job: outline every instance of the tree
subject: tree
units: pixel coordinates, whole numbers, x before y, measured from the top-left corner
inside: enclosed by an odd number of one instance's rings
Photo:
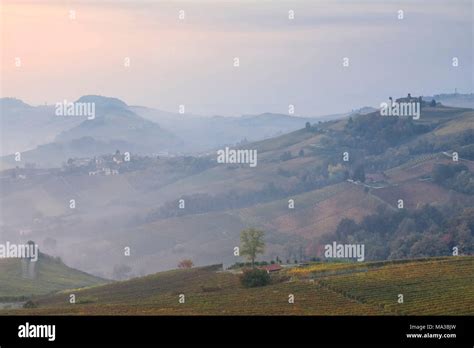
[[[243,274],[240,277],[240,281],[243,286],[248,288],[264,286],[270,283],[271,279],[269,274],[264,270],[257,269],[253,268],[255,269],[250,269],[244,270]]]
[[[353,119],[352,117],[349,117],[347,125],[348,128],[352,128],[354,124]]]
[[[264,231],[259,230],[252,228],[248,228],[248,229],[241,231],[240,240],[241,240],[240,255],[246,255],[249,260],[252,264],[252,267],[254,267],[257,254],[263,253],[265,244],[263,240],[264,235]]]
[[[290,151],[287,151],[283,152],[280,156],[280,160],[282,161],[286,161],[292,159],[292,156]]]
[[[337,238],[344,240],[349,236],[355,234],[359,228],[358,224],[353,220],[348,218],[343,218],[339,223],[336,229],[336,234]]]
[[[189,269],[193,267],[194,265],[192,261],[193,260],[187,259],[183,259],[185,260],[181,260],[178,264],[178,268],[183,269]]]
[[[458,173],[464,171],[469,171],[468,167],[463,164],[447,164],[449,165],[441,164],[436,164],[433,169],[432,174],[433,178],[436,183],[441,184],[455,176]]]
[[[353,180],[359,181],[361,182],[365,182],[365,173],[364,166],[361,164],[360,164],[356,166],[353,173]]]

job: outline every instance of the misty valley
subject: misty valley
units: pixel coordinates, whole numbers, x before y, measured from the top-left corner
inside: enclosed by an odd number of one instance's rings
[[[472,38],[472,1],[459,0],[359,1],[167,1],[73,2],[5,0],[0,7],[2,50],[0,105],[0,319],[15,323],[14,344],[54,341],[61,344],[65,338],[92,336],[141,338],[160,326],[159,341],[176,327],[168,316],[313,316],[311,321],[295,321],[280,335],[268,334],[262,324],[246,317],[244,327],[216,318],[197,319],[208,336],[217,332],[264,341],[271,337],[292,340],[306,335],[289,334],[319,328],[318,339],[338,329],[333,339],[371,339],[389,329],[399,341],[450,344],[454,333],[460,342],[468,330],[459,322],[474,314],[474,112]],[[128,321],[116,321],[109,333],[89,316],[107,316],[103,323],[112,323],[116,316],[134,316]],[[202,334],[193,324],[179,325],[195,343]],[[411,316],[450,316],[449,321],[415,321]],[[332,321],[325,316],[358,316],[354,321]],[[84,317],[75,324],[62,316]]]
[[[64,160],[60,165],[52,167],[42,165],[41,158],[53,159],[56,154],[48,144],[21,153],[20,159],[8,156],[3,157],[2,186],[2,235],[4,240],[18,243],[35,242],[43,253],[57,257],[68,265],[104,279],[127,279],[173,268],[183,259],[190,259],[198,267],[221,262],[225,268],[243,260],[232,252],[240,243],[240,232],[249,227],[264,229],[266,246],[261,261],[300,264],[318,260],[345,260],[372,261],[452,255],[455,246],[463,256],[472,252],[472,214],[473,193],[472,110],[425,103],[421,119],[385,117],[377,111],[365,114],[354,114],[337,120],[300,123],[301,129],[271,138],[208,150],[198,155],[158,152],[144,154],[128,151],[134,144],[112,140],[117,149],[92,156],[75,156],[82,148],[80,139],[71,141],[72,148],[66,147],[59,140],[53,144],[64,149]],[[104,97],[82,97],[81,101],[93,100],[98,105],[96,119],[83,121],[78,127],[101,127],[100,132],[109,132],[103,124],[117,115],[125,115],[139,123],[144,122],[139,115],[131,112],[124,102]],[[343,248],[330,254],[323,246],[336,244]],[[346,257],[343,247],[356,244],[360,246]]]

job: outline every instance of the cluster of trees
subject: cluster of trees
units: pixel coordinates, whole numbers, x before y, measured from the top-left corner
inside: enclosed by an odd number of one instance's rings
[[[316,124],[312,125],[311,126],[310,122],[306,122],[305,125],[305,130],[309,132],[321,134],[325,132],[323,130],[318,128]],[[317,122],[319,123],[319,124],[323,122],[321,121]]]
[[[352,179],[356,181],[365,182],[366,178],[365,176],[365,172],[364,165],[361,163],[357,163],[359,164],[354,165],[354,168],[351,174]]]
[[[470,172],[468,167],[463,164],[438,164],[434,166],[432,174],[434,181],[439,184],[456,191],[468,194],[474,194],[474,175]]]
[[[264,185],[263,189],[256,191],[250,191],[240,192],[233,190],[215,195],[211,195],[202,193],[181,196],[185,203],[185,209],[180,209],[177,201],[168,201],[161,207],[149,213],[146,218],[147,222],[153,221],[157,219],[204,213],[208,212],[239,208],[262,202],[266,202],[285,197],[288,191],[276,187],[274,183],[271,182]]]
[[[339,182],[348,178],[350,169],[343,167],[333,167],[334,171],[329,173],[327,164],[295,173],[281,169],[278,173],[283,176],[289,177],[293,175],[295,179],[283,187],[277,187],[274,182],[266,183],[260,190],[252,191],[238,191],[234,190],[214,195],[199,193],[189,195],[185,195],[181,197],[185,202],[185,209],[180,209],[177,201],[169,201],[159,208],[152,211],[144,218],[147,223],[162,218],[166,218],[217,211],[240,208],[259,203],[264,203],[321,188],[325,186]],[[355,169],[353,177],[357,180],[364,181],[365,177],[363,166]]]
[[[217,164],[208,157],[203,157],[183,156],[185,157],[173,158],[168,160],[170,165],[174,168],[178,167],[181,170],[185,173],[190,175],[195,174],[214,167]]]
[[[375,113],[366,115],[360,115],[354,119],[350,118],[345,128],[345,134],[342,138],[338,139],[340,145],[353,149],[357,148],[366,150],[368,154],[381,154],[391,147],[397,146],[408,140],[414,136],[431,131],[431,126],[418,124],[414,123],[412,119],[408,117],[404,118],[396,117],[382,117]]]
[[[252,267],[252,263],[250,262],[237,262],[233,264],[230,266],[226,268],[230,270],[235,269],[250,268]],[[273,261],[269,263],[270,262],[264,261],[254,261],[254,267],[266,266],[270,264],[275,264],[275,262]]]
[[[342,164],[332,165],[325,162],[323,164],[297,171],[292,171],[281,169],[278,170],[278,174],[285,177],[292,177],[292,180],[283,187],[276,186],[274,182],[268,182],[260,190],[250,191],[240,191],[232,190],[214,195],[199,193],[189,195],[185,195],[181,197],[185,202],[185,209],[180,209],[176,201],[169,201],[159,208],[152,211],[144,218],[147,223],[162,218],[166,218],[217,211],[232,209],[236,209],[259,203],[263,203],[314,190],[352,178],[354,180],[365,182],[365,172],[364,165],[360,162],[349,163],[347,166]]]
[[[465,159],[474,160],[474,140],[473,138],[473,143],[470,144],[462,147],[457,150],[458,153],[460,157]],[[474,135],[474,130],[473,133]]]
[[[441,210],[428,204],[421,208],[413,211],[408,211],[404,209],[395,212],[384,207],[379,207],[377,213],[366,217],[359,223],[347,218],[341,220],[336,231],[336,235],[326,235],[320,241],[325,244],[337,240],[338,243],[346,243],[350,244],[357,243],[365,244],[365,260],[377,260],[428,257],[453,255],[453,248],[457,247],[460,254],[472,254],[474,250],[474,208],[466,208],[457,213],[456,207],[445,207]]]
[[[455,135],[434,137],[420,140],[408,148],[409,155],[415,155],[425,153],[441,152],[450,150],[455,151],[463,158],[474,160],[474,130],[468,129]]]
[[[292,159],[293,157],[290,151],[287,151],[283,152],[280,156],[280,160],[283,161],[287,161]]]
[[[282,161],[282,162],[290,160],[294,158],[294,157],[291,152],[292,151],[284,151],[279,157],[280,161]],[[298,153],[299,158],[300,157],[304,157],[305,155],[304,149],[300,149]]]
[[[333,132],[328,136],[322,137],[321,142],[322,146],[312,149],[313,154],[323,158],[332,165],[337,165],[340,161],[341,156],[345,151],[350,154],[348,164],[348,174],[346,178],[362,181],[364,176],[356,166],[363,161],[366,172],[372,172],[383,171],[408,161],[415,153],[410,153],[411,149],[408,144],[417,135],[424,134],[432,129],[432,125],[421,125],[413,122],[411,118],[383,117],[371,114],[350,118],[343,132]],[[416,153],[433,152],[431,151],[424,151],[422,143]],[[444,146],[444,151],[448,148]]]

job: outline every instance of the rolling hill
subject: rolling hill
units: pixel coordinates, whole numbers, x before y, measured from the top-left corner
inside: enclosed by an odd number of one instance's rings
[[[91,273],[111,278],[113,267],[125,264],[133,269],[128,276],[142,275],[172,268],[183,258],[191,258],[197,266],[220,262],[229,265],[240,260],[233,257],[232,250],[239,242],[239,233],[245,227],[255,227],[265,229],[267,246],[263,259],[286,258],[301,258],[297,251],[303,245],[306,257],[314,257],[322,236],[334,234],[340,222],[346,218],[359,222],[383,208],[396,212],[397,199],[404,199],[409,214],[427,203],[453,214],[447,207],[473,207],[473,194],[457,191],[433,181],[431,176],[434,166],[452,162],[446,154],[456,150],[460,152],[460,161],[473,171],[469,147],[474,126],[474,110],[438,106],[425,108],[421,120],[414,122],[381,119],[376,113],[320,123],[269,139],[239,145],[243,149],[258,150],[258,165],[254,168],[244,165],[216,164],[214,153],[202,154],[198,157],[184,156],[159,158],[133,155],[131,162],[118,165],[111,160],[113,152],[101,157],[105,166],[118,169],[118,175],[87,175],[94,168],[73,166],[61,169],[39,170],[21,168],[1,173],[2,238],[14,239],[21,229],[46,252],[62,257],[67,263]],[[366,181],[349,180],[358,164],[364,164]],[[344,150],[350,152],[352,160],[348,163],[341,161]],[[133,251],[130,257],[123,257],[123,249],[126,245]],[[178,209],[178,199],[186,200],[186,209]],[[69,209],[69,199],[76,199],[76,209]],[[287,207],[290,199],[294,200],[294,210]],[[52,245],[45,243],[48,238],[56,242]]]
[[[218,267],[206,267],[184,270],[174,270],[121,282],[85,289],[64,291],[53,295],[35,297],[33,301],[37,307],[33,309],[10,310],[1,314],[42,315],[208,315],[472,315],[474,311],[474,258],[470,256],[369,263],[317,263],[306,266],[289,268],[274,274],[272,285],[256,288],[244,288],[240,285],[238,273],[217,271]],[[71,293],[76,294],[77,304],[70,304],[68,300]],[[294,304],[288,301],[290,294],[294,295]],[[399,302],[399,294],[403,294],[403,303]],[[180,295],[184,295],[184,303],[179,302]]]
[[[118,99],[92,95],[88,95],[78,99],[75,103],[89,103],[94,105],[94,117],[89,120],[86,116],[81,117],[55,116],[55,106],[50,106],[46,108],[36,107],[23,107],[19,110],[10,103],[3,101],[4,109],[2,113],[6,119],[6,123],[11,124],[10,119],[16,119],[14,124],[21,121],[20,125],[29,124],[21,129],[23,133],[31,129],[31,134],[38,134],[38,142],[28,147],[24,146],[18,147],[13,153],[18,151],[22,152],[22,161],[28,163],[43,167],[56,167],[61,165],[69,158],[94,156],[114,151],[118,148],[135,153],[156,153],[162,151],[167,151],[180,145],[180,140],[174,135],[163,129],[157,124],[141,117],[130,111],[125,103]],[[17,165],[11,150],[8,156],[3,157],[3,166],[13,167]],[[55,128],[56,132],[51,131],[47,138],[41,131],[47,124],[60,125]],[[17,134],[7,129],[6,135]],[[42,127],[35,127],[36,122]],[[9,145],[16,144],[13,140]],[[42,117],[32,117],[38,114]]]
[[[453,93],[442,93],[444,94],[439,94],[432,96],[423,97],[423,99],[429,102],[434,99],[438,102],[440,102],[444,105],[448,106],[466,108],[474,108],[474,93],[467,94]]]
[[[192,153],[197,153],[212,150],[226,144],[236,144],[242,142],[251,142],[275,137],[279,135],[300,129],[307,122],[315,123],[315,122],[346,117],[347,114],[315,118],[313,117],[302,117],[294,115],[267,113],[256,115],[244,115],[240,117],[224,117],[220,116],[206,117],[184,114],[171,113],[149,108],[135,106],[129,108],[135,113],[147,119],[157,123],[174,134],[185,141],[180,149],[185,152]]]
[[[93,276],[78,270],[68,267],[59,259],[40,253],[38,260],[35,264],[35,277],[30,277],[23,273],[22,260],[16,259],[6,259],[0,260],[0,299],[14,299],[36,295],[42,295],[61,290],[86,287],[103,284],[107,282],[105,279]]]
[[[16,153],[35,149],[37,146],[54,141],[55,137],[61,132],[78,125],[82,119],[71,117],[56,117],[55,112],[54,105],[43,105],[35,107],[29,105],[18,99],[10,98],[0,98],[1,149],[0,156],[4,156]]]

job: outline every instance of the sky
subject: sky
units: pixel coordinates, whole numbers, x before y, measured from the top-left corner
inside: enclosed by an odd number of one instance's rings
[[[0,9],[1,49],[1,97],[16,97],[32,105],[77,100],[81,95],[96,94],[120,98],[130,105],[141,105],[175,112],[184,104],[186,113],[233,116],[267,112],[288,113],[288,105],[294,105],[296,114],[304,116],[326,115],[344,112],[367,105],[378,106],[390,96],[415,95],[430,95],[446,92],[472,93],[474,88],[473,55],[473,0],[379,1],[372,0],[356,1],[329,0],[257,1],[252,0],[216,1],[7,1],[2,0]],[[294,10],[294,19],[289,19],[289,10]],[[349,66],[343,66],[344,58],[348,58]],[[234,66],[235,58],[239,59],[239,67]],[[403,10],[403,19],[399,19],[399,10]],[[452,66],[456,56],[459,66]],[[186,17],[179,19],[181,9]]]

